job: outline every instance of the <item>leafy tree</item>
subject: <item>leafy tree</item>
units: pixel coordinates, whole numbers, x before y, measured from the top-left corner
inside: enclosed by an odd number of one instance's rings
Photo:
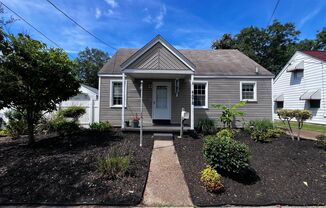
[[[296,50],[297,51],[314,50],[317,49],[317,44],[315,40],[306,39],[299,41],[293,48],[293,54]]]
[[[272,24],[265,28],[260,28],[251,26],[243,29],[237,34],[233,40],[233,44],[232,48],[236,48],[238,49],[264,67],[276,74],[281,70],[284,65],[293,54],[295,44],[298,39],[298,36],[300,32],[296,30],[294,24],[288,23],[283,24],[278,21],[274,21]],[[215,41],[212,46],[213,49],[228,48],[224,46],[226,44],[217,44],[224,40],[222,37],[222,39]]]
[[[17,36],[7,35],[2,32],[5,38],[0,41],[0,49],[3,53],[3,56],[0,60],[0,109],[6,107],[15,109],[23,114],[27,123],[29,138],[29,143],[34,143],[34,129],[42,114],[40,113],[49,112],[55,110],[57,104],[78,93],[79,83],[77,79],[72,75],[73,64],[69,59],[66,53],[61,49],[49,48],[43,43],[33,39],[27,35],[19,34]]]
[[[326,50],[326,27],[324,28],[323,29],[323,30],[316,35],[316,39],[317,49]]]
[[[13,23],[13,22],[17,20],[11,16],[12,17],[6,18],[3,16],[1,16],[0,19],[0,28],[2,31],[4,27],[9,24]],[[0,3],[0,14],[4,14],[5,13],[4,9],[2,5],[2,3]]]
[[[221,39],[214,41],[212,47],[214,49],[231,49],[236,48],[235,40],[232,36],[231,34],[224,34]]]
[[[109,58],[108,54],[98,49],[92,48],[86,48],[86,49],[78,53],[78,56],[75,61],[76,63],[75,72],[78,78],[81,82],[85,84],[93,87],[98,88],[98,72]]]

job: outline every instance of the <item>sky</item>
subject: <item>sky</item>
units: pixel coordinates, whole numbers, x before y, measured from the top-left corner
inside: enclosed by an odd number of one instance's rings
[[[72,57],[76,57],[77,53],[86,48],[98,48],[112,55],[119,48],[138,48],[144,45],[158,34],[162,35],[165,39],[177,48],[209,49],[213,40],[220,38],[225,33],[237,34],[242,28],[250,26],[267,27],[277,0],[186,0],[182,1],[172,0],[50,0],[56,5],[89,31],[114,48],[107,46],[85,32],[68,19],[45,0],[0,0],[32,24],[66,51]],[[301,33],[299,39],[315,38],[316,32],[326,26],[326,0],[281,0],[273,18],[283,22],[293,22]],[[22,32],[30,34],[33,38],[43,41],[51,47],[55,46],[20,19],[14,23],[6,27],[7,32],[15,33]],[[10,11],[6,10],[6,17],[11,15],[16,18]]]

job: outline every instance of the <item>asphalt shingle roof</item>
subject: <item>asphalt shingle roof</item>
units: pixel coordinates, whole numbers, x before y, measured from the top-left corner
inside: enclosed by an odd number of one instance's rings
[[[311,56],[323,61],[326,61],[326,51],[301,51],[304,53]]]
[[[256,75],[256,66],[258,69],[258,75],[263,76],[272,76],[273,74],[269,71],[245,55],[239,51],[234,49],[205,50],[198,50],[182,49],[178,51],[180,52],[195,65],[195,75],[230,76],[252,76]],[[139,49],[132,49],[122,48],[117,50],[117,51],[113,56],[103,67],[98,74],[120,74],[122,73],[120,65]]]

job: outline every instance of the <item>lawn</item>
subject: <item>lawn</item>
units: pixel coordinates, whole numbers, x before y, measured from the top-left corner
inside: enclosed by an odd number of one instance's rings
[[[242,205],[326,205],[326,163],[326,151],[315,147],[314,142],[305,140],[299,141],[293,141],[286,136],[282,136],[269,143],[257,143],[250,139],[249,134],[241,133],[236,139],[249,145],[251,156],[251,170],[241,177],[223,175],[222,180],[225,187],[225,191],[221,193],[211,193],[206,191],[200,180],[200,171],[206,166],[202,151],[203,139],[190,137],[175,140],[175,145],[179,160],[183,170],[191,195],[194,204],[198,206]]]
[[[301,129],[305,130],[318,132],[322,133],[326,133],[326,125],[318,124],[304,123],[303,128]],[[288,127],[281,121],[276,121],[274,122],[276,126],[281,127]],[[291,122],[291,126],[295,128],[293,129],[297,129],[297,122]]]
[[[138,134],[129,134],[121,136],[117,136],[110,133],[95,134],[91,133],[84,133],[72,139],[71,146],[65,139],[59,138],[51,138],[40,140],[32,147],[25,145],[25,141],[19,140],[10,140],[0,141],[0,204],[58,204],[63,205],[86,204],[125,205],[136,205],[140,203],[142,199],[149,168],[150,159],[153,142],[149,135],[145,135],[143,148],[139,147],[139,138]],[[122,154],[129,154],[131,157],[131,164],[126,176],[115,179],[109,178],[101,173],[97,167],[97,158],[113,150],[113,148],[118,150]]]

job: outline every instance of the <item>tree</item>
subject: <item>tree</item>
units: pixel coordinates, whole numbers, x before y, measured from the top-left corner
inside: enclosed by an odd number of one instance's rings
[[[212,45],[212,48],[215,49],[232,49],[236,48],[235,40],[234,39],[231,34],[225,34],[219,39],[214,41]]]
[[[326,50],[326,27],[316,35],[316,39],[317,49],[324,50]]]
[[[293,47],[298,39],[298,36],[300,32],[296,30],[294,24],[288,23],[283,24],[278,21],[274,21],[272,24],[265,28],[259,28],[251,26],[243,29],[237,34],[233,40],[233,48],[236,48],[272,72],[276,74],[279,72],[293,54]],[[216,44],[220,42],[215,41],[212,46],[212,48],[217,49],[223,48],[227,48],[230,46],[223,46],[226,44]],[[217,41],[225,40],[223,38]]]
[[[92,48],[93,49],[86,48],[86,49],[78,53],[78,56],[75,61],[76,63],[75,71],[76,75],[81,82],[85,84],[93,87],[98,88],[98,72],[109,58],[108,54],[98,49]]]
[[[56,105],[61,102],[78,93],[78,89],[80,85],[78,81],[72,74],[73,64],[69,59],[66,53],[61,49],[49,48],[43,43],[33,39],[27,35],[19,34],[17,36],[7,35],[2,32],[5,38],[0,41],[0,49],[4,53],[0,61],[0,109],[6,107],[15,109],[23,114],[28,126],[29,143],[34,143],[34,129],[42,114],[46,112],[50,112],[56,109]]]

